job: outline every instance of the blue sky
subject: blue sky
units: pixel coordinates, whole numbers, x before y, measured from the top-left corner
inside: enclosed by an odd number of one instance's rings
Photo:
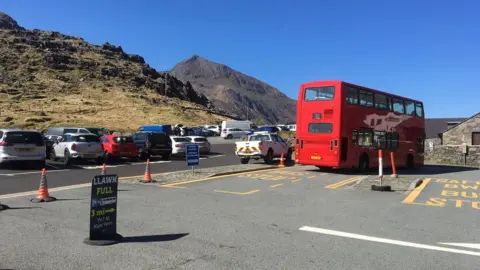
[[[17,0],[0,2],[0,9],[14,18],[24,27],[59,31],[64,33],[82,37],[95,44],[101,44],[107,41],[123,47],[125,51],[142,55],[156,70],[168,70],[181,60],[196,54],[216,62],[220,62],[272,85],[296,100],[299,85],[303,82],[328,79],[338,79],[424,101],[427,117],[462,117],[471,116],[480,110],[480,1],[413,0],[391,1],[328,1],[244,0],[240,1],[200,0],[101,1],[95,0],[70,1],[60,0],[32,1]]]

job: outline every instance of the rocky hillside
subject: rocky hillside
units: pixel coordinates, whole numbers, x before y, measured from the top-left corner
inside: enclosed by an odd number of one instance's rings
[[[181,81],[171,74],[158,72],[147,64],[142,56],[126,53],[121,47],[106,43],[100,46],[91,44],[78,37],[70,36],[55,32],[36,30],[26,30],[18,25],[16,21],[4,13],[0,13],[0,127],[44,128],[54,124],[100,126],[120,130],[134,129],[143,124],[154,123],[177,123],[192,124],[213,123],[230,118],[220,111],[216,110],[204,95],[196,92],[190,83]]]
[[[214,106],[243,118],[248,118],[252,120],[259,120],[260,122],[279,123],[294,122],[296,115],[296,102],[288,97],[277,89],[250,76],[241,73],[225,65],[213,62],[196,55],[179,63],[169,72],[183,81],[190,81],[195,89],[205,95],[208,99],[212,101]]]

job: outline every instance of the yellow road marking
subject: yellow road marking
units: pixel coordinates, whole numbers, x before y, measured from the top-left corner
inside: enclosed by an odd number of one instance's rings
[[[302,180],[300,179],[295,179],[290,182],[297,182]]]
[[[350,178],[336,183],[325,186],[325,188],[334,189],[338,188],[351,183],[358,181],[361,177],[362,176],[355,176],[357,177]]]
[[[199,179],[183,181],[173,183],[169,184],[162,185],[160,186],[168,187],[181,185],[186,184],[194,183],[212,180],[221,178],[225,178],[231,176],[236,176],[246,174],[254,173],[257,171],[253,172],[254,171],[250,172],[245,172],[219,176],[209,177]],[[265,170],[272,171],[282,170],[289,167],[284,167],[286,168],[269,169],[265,169]],[[259,170],[262,171],[264,170]]]
[[[172,188],[183,189],[187,187],[177,186],[168,186],[163,185],[160,187],[170,188]]]
[[[309,176],[306,178],[310,179],[315,178],[315,176]]]
[[[282,186],[284,184],[276,184],[271,186],[269,186],[273,188],[274,187]]]
[[[213,190],[216,192],[229,194],[242,195],[247,195],[255,193],[261,191],[259,190],[253,190],[246,192],[236,192],[221,190]]]
[[[161,185],[161,187],[170,187],[194,181],[195,182],[199,182],[199,180],[204,181],[225,177],[238,175],[251,173],[253,172],[243,172],[229,175],[219,176],[188,181],[179,182],[165,185]],[[53,192],[67,190],[75,189],[79,188],[90,187],[92,183],[83,183],[85,184],[80,184],[53,188],[49,188],[49,192]],[[38,192],[38,190],[31,191],[15,193],[0,195],[0,199],[4,199],[20,197],[25,196],[36,195]],[[119,177],[118,180],[121,181],[136,178],[140,178],[145,175],[139,175],[135,176]],[[165,173],[152,174],[152,176],[164,175],[176,172],[168,172]],[[271,169],[266,168],[265,170],[276,171],[290,167],[281,168]],[[257,171],[263,171],[262,169]]]
[[[402,203],[411,204],[413,204],[415,200],[420,194],[427,185],[431,180],[430,178],[426,178],[428,179],[424,179],[424,180],[420,186],[416,188],[404,199]]]

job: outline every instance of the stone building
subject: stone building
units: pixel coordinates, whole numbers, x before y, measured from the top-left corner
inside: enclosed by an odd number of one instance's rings
[[[480,113],[479,113],[449,128],[442,133],[440,137],[442,141],[442,145],[460,145],[464,144],[471,145],[480,145]]]
[[[425,162],[444,164],[461,165],[466,165],[480,167],[480,113],[478,113],[473,116],[462,121],[457,121],[454,123],[447,124],[447,129],[439,134],[437,138],[431,137],[426,139],[425,146]]]

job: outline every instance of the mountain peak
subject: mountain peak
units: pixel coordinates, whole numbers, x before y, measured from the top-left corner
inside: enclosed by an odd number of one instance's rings
[[[5,13],[0,11],[0,29],[17,30],[24,30],[24,28],[18,25],[17,21],[16,21],[11,17]]]
[[[196,54],[194,55],[189,58],[183,61],[186,62],[194,62],[198,61],[205,62],[210,62],[207,59],[199,55]]]
[[[296,102],[288,97],[277,89],[257,79],[242,73],[224,64],[211,61],[198,55],[194,55],[178,64],[169,72],[181,80],[188,81],[193,85],[194,89],[204,94],[209,100],[213,101],[214,106],[239,117],[247,119],[256,119],[271,123],[283,123],[295,121],[296,115]]]

